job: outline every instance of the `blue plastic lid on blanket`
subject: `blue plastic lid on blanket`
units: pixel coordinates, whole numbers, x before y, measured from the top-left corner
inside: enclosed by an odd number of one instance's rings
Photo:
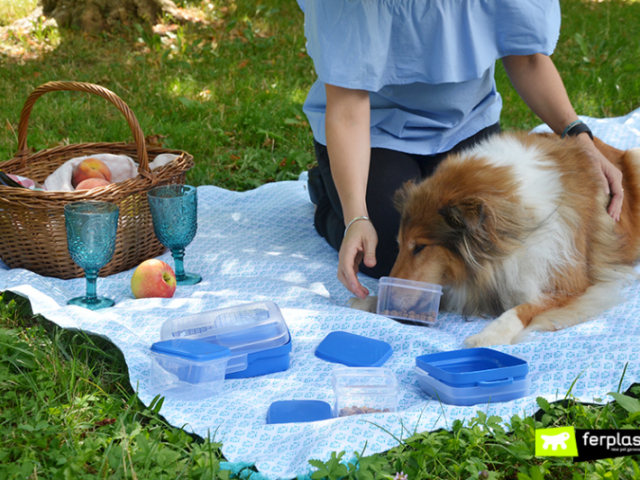
[[[230,356],[231,352],[230,348],[202,341],[190,339],[176,339],[157,342],[151,345],[151,351],[161,354],[168,355],[198,362],[204,362],[216,359]]]
[[[416,366],[435,379],[447,385],[455,387],[469,387],[473,386],[486,387],[493,387],[510,384],[524,379],[528,372],[528,365],[526,361],[514,356],[488,348],[473,348],[441,352],[416,357]]]
[[[362,336],[342,331],[335,331],[327,335],[318,346],[315,352],[317,357],[330,362],[343,364],[348,366],[357,367],[380,367],[390,358],[393,352],[391,345],[383,341]]]
[[[282,401],[276,401],[271,404],[267,413],[267,424],[291,423],[304,422],[311,422],[329,419],[333,417],[331,405],[327,402],[315,400],[284,400]]]

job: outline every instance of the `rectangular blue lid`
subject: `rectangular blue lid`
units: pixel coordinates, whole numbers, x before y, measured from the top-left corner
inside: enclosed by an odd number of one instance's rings
[[[420,356],[416,358],[416,366],[428,373],[432,377],[446,384],[457,387],[468,386],[492,386],[497,381],[502,381],[510,379],[517,380],[523,379],[528,374],[528,365],[526,361],[514,356],[488,348],[472,348],[437,353]]]
[[[184,359],[199,362],[204,362],[226,357],[230,356],[231,352],[229,348],[218,345],[191,339],[176,339],[153,343],[150,350],[155,353],[183,358]]]
[[[281,401],[276,401],[271,404],[267,413],[267,424],[310,422],[325,420],[333,417],[331,405],[324,401],[312,400],[283,400]]]
[[[317,357],[330,362],[339,363],[349,366],[356,367],[380,367],[390,358],[393,352],[391,345],[383,341],[358,335],[343,331],[335,331],[328,334],[317,347],[315,353]]]

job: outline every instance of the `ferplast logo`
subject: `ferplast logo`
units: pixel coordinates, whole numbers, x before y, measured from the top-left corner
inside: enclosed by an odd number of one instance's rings
[[[557,428],[541,429],[535,431],[535,455],[543,457],[550,456],[573,457],[578,456],[578,451],[576,439],[576,435],[574,427],[561,427]]]

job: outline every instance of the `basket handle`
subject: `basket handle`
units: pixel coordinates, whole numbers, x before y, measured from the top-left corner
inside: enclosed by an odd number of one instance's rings
[[[157,177],[150,170],[144,135],[132,110],[113,92],[101,86],[88,83],[65,81],[53,81],[44,84],[37,88],[29,95],[21,112],[18,129],[18,150],[16,157],[21,158],[20,167],[25,168],[28,156],[27,139],[28,122],[31,111],[37,99],[46,93],[57,91],[81,91],[96,94],[108,100],[115,105],[125,117],[133,134],[138,156],[139,174],[155,183]]]

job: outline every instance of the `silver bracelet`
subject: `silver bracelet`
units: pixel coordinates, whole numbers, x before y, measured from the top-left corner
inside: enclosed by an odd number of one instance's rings
[[[358,216],[352,219],[347,225],[344,231],[344,233],[343,237],[346,236],[347,232],[351,225],[357,221],[361,220],[365,220],[370,221],[369,217],[362,215],[364,216]]]

